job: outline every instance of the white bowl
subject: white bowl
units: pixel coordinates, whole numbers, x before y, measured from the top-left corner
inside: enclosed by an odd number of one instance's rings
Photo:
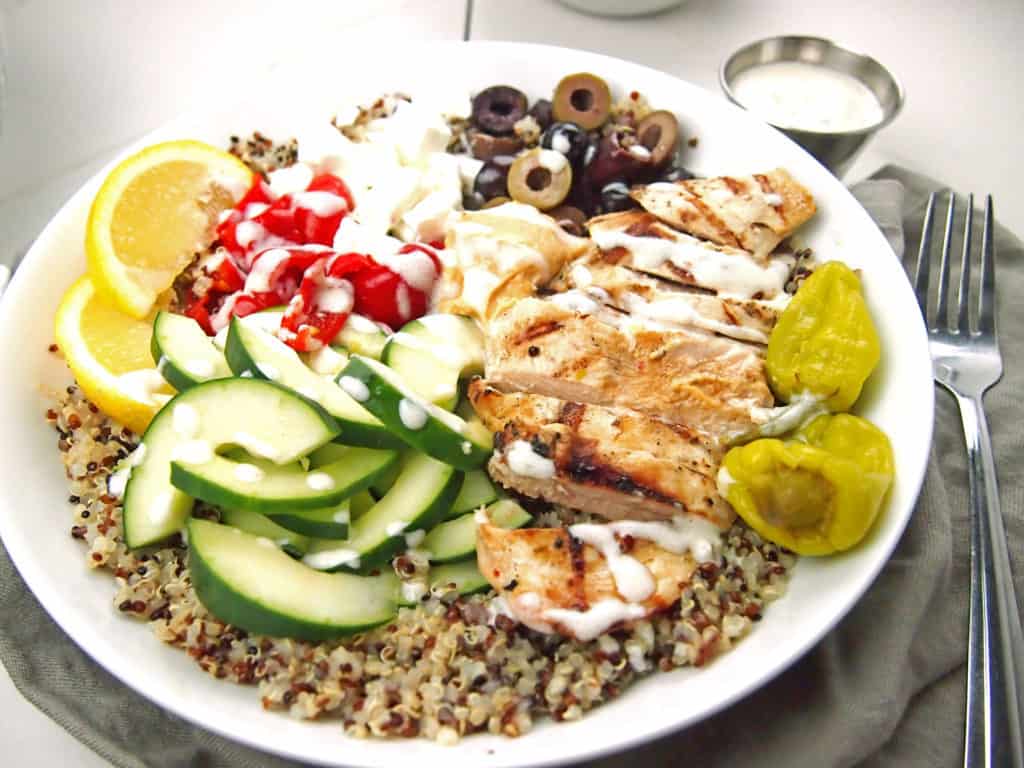
[[[534,45],[495,43],[457,43],[361,52],[346,49],[327,59],[296,64],[260,85],[253,98],[218,112],[187,117],[145,138],[140,145],[175,137],[193,137],[224,145],[228,135],[258,129],[272,136],[286,136],[303,114],[327,119],[341,102],[387,90],[469,92],[496,83],[515,83],[533,96],[546,95],[567,72],[590,71],[604,76],[616,92],[639,89],[658,107],[678,110],[685,137],[699,136],[699,146],[688,151],[687,164],[703,174],[748,173],[784,166],[816,196],[820,212],[799,236],[823,258],[840,259],[863,270],[863,284],[883,342],[883,360],[861,399],[860,412],[888,432],[895,451],[897,475],[885,512],[866,541],[844,556],[799,561],[787,596],[770,606],[750,636],[708,667],[654,675],[574,723],[544,723],[520,739],[474,735],[452,749],[424,741],[361,741],[345,738],[338,723],[305,723],[262,710],[255,689],[218,681],[199,670],[185,654],[158,642],[144,625],[121,617],[113,607],[114,583],[107,574],[90,573],[83,564],[83,547],[68,535],[67,488],[52,429],[43,420],[48,396],[68,382],[65,370],[46,350],[52,339],[53,314],[63,292],[84,269],[83,234],[88,207],[104,173],[91,180],[69,201],[38,238],[0,303],[0,368],[7,376],[0,390],[0,423],[7,430],[0,451],[0,534],[19,571],[47,611],[88,654],[125,683],[172,712],[240,742],[297,759],[327,765],[372,766],[443,763],[450,767],[545,765],[591,757],[644,741],[696,722],[764,684],[800,657],[846,614],[883,567],[908,521],[922,481],[931,438],[933,391],[925,331],[901,265],[868,215],[833,176],[791,141],[733,105],[697,87],[648,68],[591,53]],[[355,74],[352,61],[366,62]]]

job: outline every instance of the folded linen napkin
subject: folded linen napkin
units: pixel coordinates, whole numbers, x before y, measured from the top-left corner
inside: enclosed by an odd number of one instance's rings
[[[681,757],[701,766],[823,768],[834,766],[959,766],[964,712],[968,571],[967,483],[963,442],[954,402],[942,393],[937,400],[935,440],[928,474],[916,511],[894,555],[868,592],[838,627],[787,672],[734,706],[684,731],[590,764],[606,768],[632,763],[656,766],[679,764]],[[114,765],[134,768],[197,765],[219,767],[296,765],[230,742],[166,713],[122,685],[82,653],[39,606],[0,547],[0,616],[19,616],[18,622],[0,621],[0,657],[19,690],[42,711]],[[1021,455],[1024,432],[1018,425],[1024,398],[1024,372],[1019,355],[1024,346],[1024,304],[1010,299],[1024,288],[1024,245],[1005,229],[997,227],[996,244],[999,253],[1000,329],[1006,374],[987,400],[1018,597],[1024,597],[1024,471],[1012,458]],[[924,203],[938,183],[892,166],[853,188],[898,253],[916,254]]]

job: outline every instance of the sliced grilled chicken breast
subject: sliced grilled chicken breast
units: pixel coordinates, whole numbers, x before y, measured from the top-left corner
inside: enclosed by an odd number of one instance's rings
[[[546,299],[522,298],[491,321],[486,338],[486,379],[501,390],[530,392],[576,402],[629,408],[673,424],[685,425],[725,439],[752,429],[751,408],[769,407],[774,401],[767,384],[761,352],[753,346],[695,331],[644,322],[602,307],[579,291]]]
[[[442,253],[446,261],[438,290],[439,309],[444,312],[471,316],[485,323],[506,304],[533,293],[557,274],[567,262],[578,257],[593,247],[589,240],[568,235],[552,218],[541,213],[531,206],[515,203],[508,203],[491,209],[457,212],[449,223],[445,249]]]
[[[567,266],[557,281],[548,286],[556,290],[579,290],[636,318],[647,319],[674,327],[690,327],[743,341],[766,344],[779,314],[778,306],[768,302],[724,298],[684,288],[675,283],[607,262],[601,257],[580,259]]]
[[[673,553],[642,539],[635,540],[629,555],[653,576],[654,590],[645,600],[634,602],[624,600],[608,562],[594,547],[584,544],[563,528],[507,530],[480,521],[477,528],[477,560],[481,572],[503,599],[512,617],[538,631],[559,633],[587,640],[614,627],[667,609],[679,598],[692,576],[696,563],[691,555]]]
[[[601,250],[601,258],[607,263],[616,264],[719,295],[744,300],[772,299],[785,296],[784,289],[790,277],[794,262],[790,255],[760,258],[741,249],[707,242],[678,231],[660,221],[651,213],[636,210],[603,215],[588,222],[592,239]]]
[[[635,188],[630,194],[641,206],[677,229],[722,245],[745,249],[759,258],[764,258],[785,238],[814,215],[816,208],[811,194],[784,169],[776,169],[767,173],[741,177],[721,177],[689,180],[670,183],[661,182]]]
[[[469,399],[486,427],[496,433],[495,452],[488,467],[494,480],[526,496],[592,512],[608,519],[665,520],[684,514],[700,517],[723,529],[731,525],[735,514],[717,493],[715,480],[722,452],[708,436],[686,427],[676,426],[633,412],[525,393],[504,393],[479,379],[470,383]]]

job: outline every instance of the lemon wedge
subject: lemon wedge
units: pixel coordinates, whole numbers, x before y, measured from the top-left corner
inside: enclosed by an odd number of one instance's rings
[[[122,161],[106,178],[92,205],[86,231],[87,271],[97,291],[116,307],[135,318],[142,319],[150,313],[159,295],[170,287],[177,276],[210,241],[220,213],[235,204],[251,186],[254,175],[239,159],[228,153],[198,141],[182,140],[153,145]]]
[[[152,320],[138,320],[118,310],[99,295],[88,276],[82,276],[65,294],[57,310],[55,328],[57,342],[83,393],[106,414],[136,432],[142,433],[156,413],[173,393],[156,368],[150,350],[152,331]]]

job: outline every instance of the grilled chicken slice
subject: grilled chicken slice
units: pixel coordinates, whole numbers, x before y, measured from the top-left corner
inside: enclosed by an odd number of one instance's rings
[[[600,257],[585,258],[570,264],[549,288],[556,290],[579,290],[636,318],[648,319],[665,325],[689,327],[743,341],[765,344],[778,318],[779,310],[775,304],[761,301],[724,298],[684,288],[674,283],[607,262]]]
[[[751,345],[680,328],[672,329],[646,323],[603,307],[579,292],[549,299],[527,298],[516,302],[491,321],[486,338],[486,379],[504,391],[526,391],[574,402],[629,408],[673,424],[685,425],[725,439],[752,430],[751,409],[772,406],[773,398],[767,384],[761,351]]]
[[[601,250],[601,257],[606,263],[616,264],[715,294],[743,300],[773,299],[785,295],[784,290],[793,269],[794,259],[788,255],[761,258],[737,248],[709,243],[678,231],[660,221],[651,213],[636,210],[609,214],[588,221],[591,238]]]
[[[715,480],[722,452],[709,437],[687,427],[674,426],[629,410],[614,409],[525,393],[503,393],[479,379],[470,383],[469,399],[485,426],[496,434],[496,450],[488,466],[492,477],[498,482],[525,495],[596,514],[609,519],[666,520],[685,514],[701,517],[723,529],[732,524],[734,513],[718,494]]]
[[[485,323],[505,305],[521,297],[534,295],[538,288],[552,279],[567,262],[580,256],[594,247],[587,239],[570,236],[552,218],[541,213],[531,206],[515,203],[509,203],[489,209],[456,213],[450,222],[444,252],[446,262],[439,288],[439,307],[441,311],[473,317]]]
[[[812,195],[783,169],[776,169],[765,174],[741,177],[721,177],[705,179],[694,179],[670,183],[661,182],[635,188],[630,194],[641,206],[675,228],[718,244],[744,249],[763,259],[782,241],[813,216],[816,209]]]
[[[625,602],[607,560],[594,548],[575,538],[564,528],[505,530],[482,521],[477,526],[477,558],[480,571],[500,595],[513,618],[538,631],[560,633],[588,640],[619,625],[668,609],[681,595],[692,576],[696,563],[691,555],[673,553],[640,538],[635,541],[629,555],[649,571],[654,581],[654,592],[640,602]]]

